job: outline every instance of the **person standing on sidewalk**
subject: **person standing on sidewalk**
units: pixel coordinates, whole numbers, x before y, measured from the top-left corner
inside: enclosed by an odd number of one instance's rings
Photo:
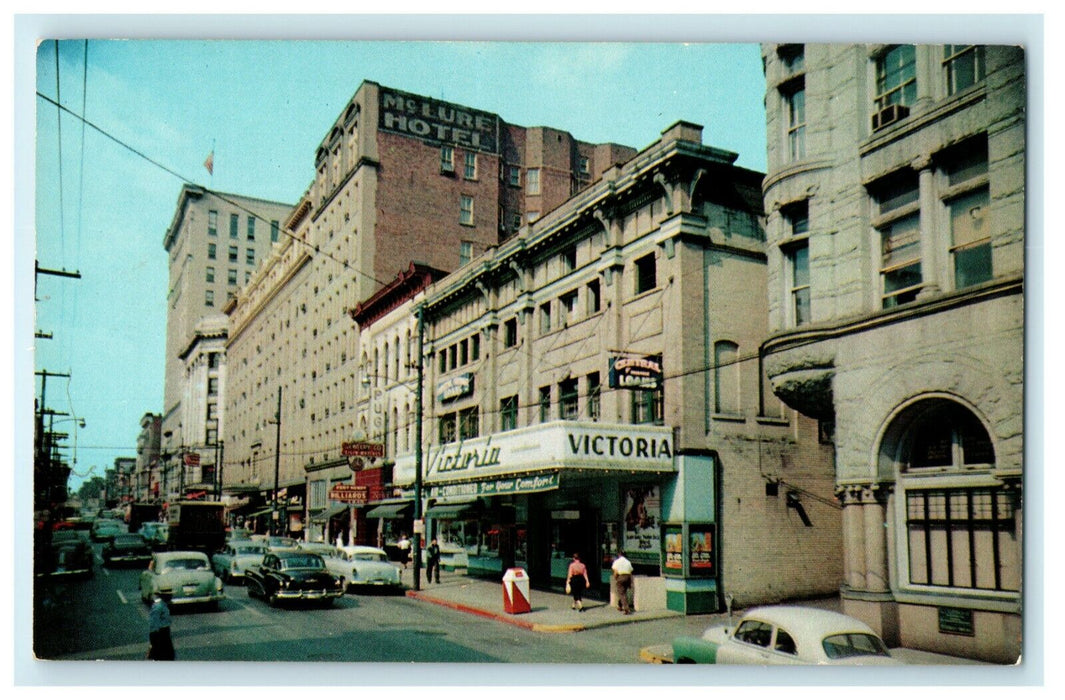
[[[432,582],[435,570],[435,583],[440,584],[440,560],[441,554],[437,539],[433,537],[427,549],[427,559],[426,578],[427,582]]]
[[[404,569],[406,569],[410,559],[411,547],[412,545],[405,532],[401,534],[400,538],[397,542],[397,548],[399,551],[400,560]]]
[[[632,614],[631,607],[629,601],[629,596],[633,589],[633,567],[631,563],[620,550],[612,565],[612,570],[614,578],[618,609],[626,615]]]
[[[586,565],[580,560],[580,556],[578,552],[574,552],[571,563],[568,568],[566,583],[566,590],[572,595],[573,601],[571,608],[580,612],[584,611],[582,599],[584,590],[591,585],[588,578]]]
[[[149,613],[149,647],[147,658],[151,660],[175,660],[175,653],[170,632],[171,619],[167,600],[170,596],[164,592],[156,595]]]

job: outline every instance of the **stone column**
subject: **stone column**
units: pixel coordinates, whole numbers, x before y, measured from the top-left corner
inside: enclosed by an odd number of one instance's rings
[[[850,588],[856,590],[864,590],[866,583],[866,572],[865,537],[864,522],[861,499],[862,488],[858,486],[847,486],[840,495],[843,506],[843,519],[844,572],[846,585]]]
[[[920,236],[922,288],[918,298],[940,293],[943,287],[941,277],[942,273],[940,264],[941,256],[941,246],[939,240],[937,218],[937,207],[934,188],[934,174],[930,155],[923,154],[911,162],[911,166],[919,175]]]
[[[885,519],[886,511],[885,506],[887,494],[877,483],[863,488],[861,496],[864,524],[865,556],[865,590],[872,592],[886,592],[890,590],[888,578],[887,559],[887,536]]]

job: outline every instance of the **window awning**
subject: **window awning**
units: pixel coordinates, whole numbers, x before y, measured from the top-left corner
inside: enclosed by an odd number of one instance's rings
[[[269,507],[264,509],[255,511],[247,514],[245,517],[250,518],[258,517],[272,512],[274,508]]]
[[[442,519],[455,518],[468,512],[475,509],[477,505],[476,501],[465,501],[467,502],[447,503],[442,503],[436,504],[428,508],[425,515],[435,519]]]
[[[325,522],[338,515],[348,510],[349,506],[345,504],[341,504],[339,505],[335,505],[327,509],[315,513],[310,517],[311,522]]]
[[[407,517],[413,505],[412,501],[403,503],[387,504],[378,505],[370,509],[366,512],[365,517],[369,519],[376,518],[397,519]]]

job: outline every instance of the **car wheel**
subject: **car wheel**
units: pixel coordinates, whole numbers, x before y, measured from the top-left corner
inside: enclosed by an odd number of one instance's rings
[[[683,657],[675,661],[675,664],[695,664],[695,661],[687,657]]]
[[[278,596],[273,592],[268,595],[268,604],[272,607],[276,607],[279,601]]]

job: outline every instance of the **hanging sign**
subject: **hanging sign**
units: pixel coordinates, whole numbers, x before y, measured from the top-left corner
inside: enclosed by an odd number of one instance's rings
[[[646,358],[615,357],[610,359],[610,365],[608,379],[610,388],[618,388],[648,390],[659,389],[662,379],[662,363],[657,360]]]

